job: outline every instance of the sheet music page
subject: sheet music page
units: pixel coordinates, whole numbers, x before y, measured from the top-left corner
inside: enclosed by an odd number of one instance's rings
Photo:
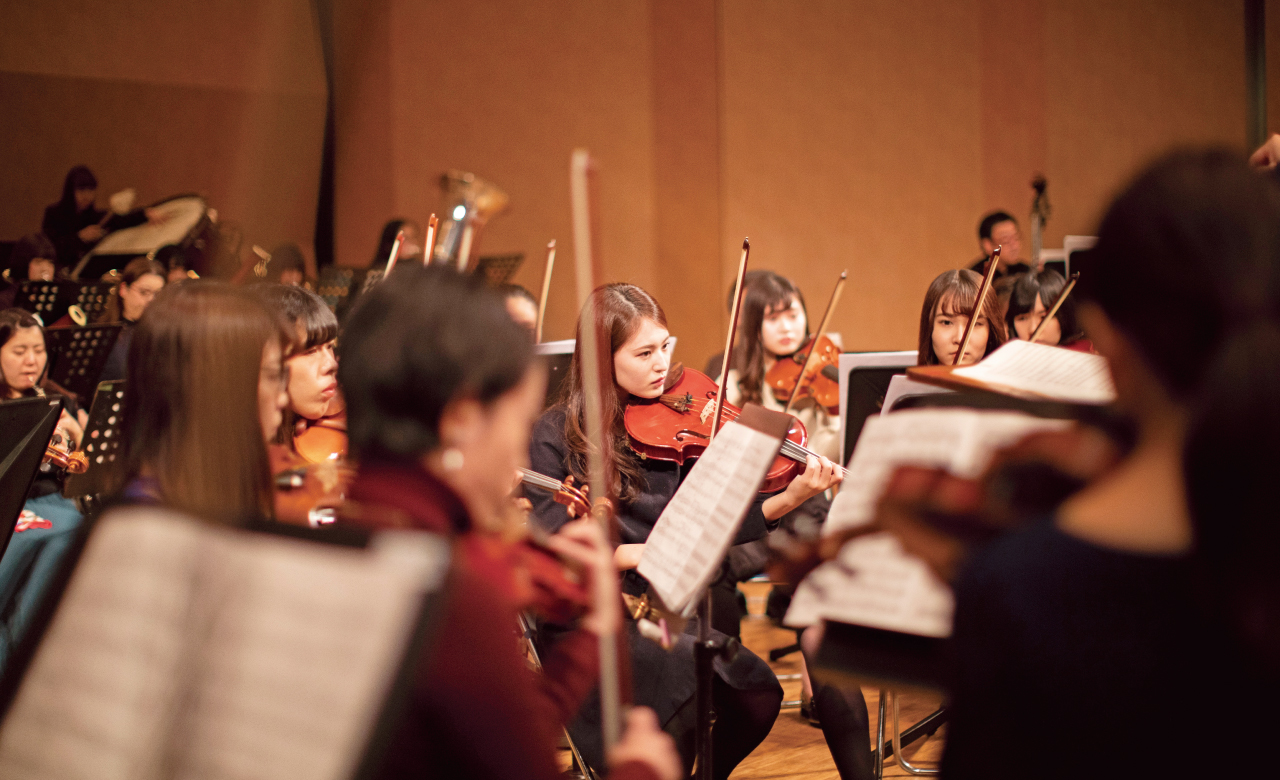
[[[1025,341],[1015,340],[1006,343],[978,364],[956,369],[954,375],[984,382],[988,384],[1065,402],[1092,404],[1106,404],[1115,401],[1115,391],[1106,359],[1101,356]]]
[[[945,469],[961,477],[977,477],[995,452],[1032,432],[1068,426],[1068,421],[1043,419],[1016,412],[986,411],[963,409],[925,409],[904,411],[868,419],[848,467],[849,473],[832,505],[825,528],[826,534],[871,522],[877,502],[896,467],[906,465]],[[858,538],[845,545],[837,558],[818,567],[799,585],[784,622],[799,628],[826,619],[939,638],[950,634],[953,605],[952,592],[922,561],[905,553],[894,536],[885,533]]]
[[[782,435],[771,435],[739,422],[732,422],[725,425],[691,470],[658,520],[645,545],[637,571],[647,579],[669,609],[682,614],[691,614],[697,599],[714,576],[782,443]],[[787,416],[776,413],[766,413],[782,418],[784,433]],[[749,412],[760,407],[749,406],[740,419],[746,418]]]
[[[421,610],[423,594],[438,587],[448,567],[448,543],[422,533],[384,541],[379,535],[367,551],[215,527],[150,507],[107,514],[96,529],[0,732],[0,777],[118,779],[196,776],[277,779],[349,778],[362,755]]]

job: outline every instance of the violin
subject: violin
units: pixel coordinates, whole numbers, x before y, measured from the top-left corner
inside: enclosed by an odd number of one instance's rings
[[[839,388],[838,365],[840,349],[825,335],[848,275],[847,270],[842,272],[836,283],[817,331],[791,358],[779,358],[766,375],[765,380],[777,400],[786,401],[784,413],[789,413],[796,400],[803,395],[813,398],[832,415],[839,415]]]
[[[672,373],[679,375],[675,382],[656,399],[632,401],[624,412],[624,425],[629,436],[631,448],[642,457],[681,464],[702,454],[711,440],[717,384],[700,371],[676,366]],[[767,493],[780,491],[804,470],[809,456],[817,454],[806,448],[807,432],[801,422],[793,417],[792,424],[778,456],[768,472],[760,490]],[[741,411],[725,401],[720,417],[720,423],[736,419]]]
[[[83,451],[72,451],[69,446],[65,445],[58,441],[59,437],[55,436],[53,440],[47,445],[42,461],[57,467],[65,472],[73,474],[83,474],[88,470],[89,464],[87,457]]]
[[[833,415],[839,415],[839,385],[838,366],[840,350],[827,335],[823,334],[816,339],[810,337],[798,351],[790,356],[778,359],[765,375],[765,381],[772,391],[775,399],[785,402],[791,401],[811,351],[816,352],[813,365],[806,375],[806,382],[801,388],[801,395],[811,397]]]
[[[354,477],[354,469],[347,460],[348,444],[345,411],[310,423],[306,429],[294,437],[292,449],[288,444],[273,444],[268,447],[271,470],[275,480],[275,510],[277,521],[314,527],[334,522],[336,508],[345,500],[346,491]]]
[[[348,441],[345,409],[337,413],[308,423],[306,428],[295,435],[293,445],[297,454],[308,463],[319,463],[330,460],[345,460],[348,452]]]

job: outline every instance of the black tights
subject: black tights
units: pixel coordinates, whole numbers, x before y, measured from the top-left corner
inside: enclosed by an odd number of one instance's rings
[[[782,694],[781,688],[746,690],[735,689],[717,676],[713,677],[712,694],[716,715],[712,738],[713,759],[712,764],[714,779],[728,778],[733,769],[767,737],[779,712]],[[695,754],[696,720],[697,705],[695,696],[682,705],[664,728],[675,740],[687,775],[692,771]]]
[[[873,777],[868,709],[860,687],[856,685],[845,687],[828,684],[813,673],[814,666],[808,641],[803,650],[813,692],[811,702],[841,780],[866,780]],[[814,639],[813,635],[806,633],[805,640]]]

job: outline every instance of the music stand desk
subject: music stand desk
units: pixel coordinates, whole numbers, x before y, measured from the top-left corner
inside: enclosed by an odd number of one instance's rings
[[[846,464],[852,453],[853,445],[861,431],[861,427],[865,419],[857,421],[857,428],[856,432],[850,428],[849,411],[849,399],[851,391],[851,374],[855,371],[870,369],[881,371],[888,369],[900,369],[897,373],[903,372],[907,367],[916,365],[919,353],[915,350],[841,353],[838,366],[840,403],[839,412],[842,426],[840,462]]]

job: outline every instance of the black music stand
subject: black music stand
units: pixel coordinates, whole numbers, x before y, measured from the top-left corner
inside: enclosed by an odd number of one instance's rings
[[[29,281],[22,284],[15,299],[14,305],[38,315],[47,327],[66,315],[71,304],[78,306],[90,322],[105,309],[113,284],[100,282],[57,281],[51,282]]]
[[[120,323],[69,328],[47,329],[45,333],[49,362],[48,376],[52,381],[81,398],[86,398],[93,393],[106,361],[123,327]]]
[[[0,556],[7,547],[24,504],[60,415],[62,404],[61,396],[26,398],[0,403]]]
[[[351,292],[355,278],[356,270],[351,268],[342,268],[335,266],[327,266],[321,271],[317,286],[317,293],[325,302],[331,310],[338,311],[346,302]]]
[[[119,487],[119,472],[123,466],[123,453],[121,449],[121,414],[125,384],[123,381],[109,381],[98,384],[89,413],[81,448],[89,461],[88,470],[82,474],[68,474],[63,492],[65,497],[74,498],[106,495]]]
[[[560,341],[545,342],[535,345],[535,353],[544,363],[547,369],[547,382],[544,400],[544,409],[549,407],[559,400],[562,387],[568,374],[572,359],[575,346],[575,339],[568,339]]]
[[[511,278],[522,263],[524,257],[524,253],[512,253],[508,254],[480,257],[472,273],[485,279],[489,286],[498,286],[508,283]]]

